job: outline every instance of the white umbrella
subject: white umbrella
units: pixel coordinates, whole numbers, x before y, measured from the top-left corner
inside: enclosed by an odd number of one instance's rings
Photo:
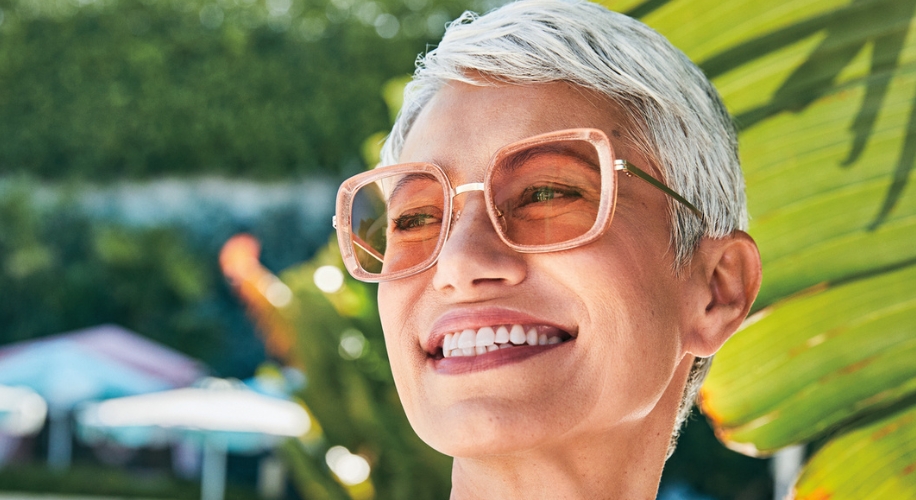
[[[42,428],[47,414],[47,405],[44,399],[32,390],[24,387],[10,387],[0,385],[0,433],[12,436],[22,436],[34,434]]]
[[[113,399],[89,405],[77,414],[83,435],[91,440],[105,436],[131,446],[147,444],[161,437],[163,429],[171,431],[173,440],[176,436],[190,437],[201,440],[204,445],[204,460],[202,476],[202,500],[221,500],[224,494],[226,455],[227,451],[249,451],[274,447],[280,437],[296,437],[307,433],[310,427],[310,420],[307,413],[300,405],[274,397],[264,396],[244,387],[242,383],[221,379],[206,379],[200,386],[156,393]]]
[[[0,384],[27,387],[35,391],[47,402],[50,419],[48,454],[48,463],[53,468],[65,468],[69,466],[71,453],[70,413],[74,407],[86,401],[142,394],[187,386],[205,373],[204,367],[195,360],[116,325],[101,325],[81,330],[5,345],[0,350]]]

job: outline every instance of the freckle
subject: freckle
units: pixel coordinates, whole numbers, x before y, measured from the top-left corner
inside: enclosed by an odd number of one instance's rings
[[[616,138],[622,137],[619,131],[617,130],[613,130],[612,132],[612,136]]]

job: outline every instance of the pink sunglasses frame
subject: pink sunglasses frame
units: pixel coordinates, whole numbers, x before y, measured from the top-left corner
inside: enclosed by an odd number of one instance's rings
[[[339,189],[336,201],[336,213],[332,222],[337,232],[338,242],[345,266],[353,277],[364,282],[380,282],[396,280],[426,271],[436,263],[450,232],[450,225],[456,218],[453,206],[453,198],[465,192],[483,191],[490,222],[500,239],[510,248],[519,253],[543,253],[567,250],[590,243],[602,235],[610,226],[616,205],[618,172],[623,171],[644,180],[686,206],[702,218],[701,212],[692,204],[658,180],[625,160],[615,158],[612,145],[605,133],[597,129],[579,128],[546,133],[504,146],[494,154],[488,164],[483,182],[463,184],[453,188],[447,176],[440,166],[429,163],[408,163],[381,167],[354,176],[343,182]],[[571,240],[545,245],[518,245],[509,240],[499,222],[500,214],[493,200],[491,185],[494,168],[503,158],[516,152],[540,144],[566,140],[585,141],[593,145],[598,153],[601,179],[601,197],[594,225],[586,232]],[[353,250],[353,243],[380,261],[384,258],[351,231],[353,197],[359,189],[384,177],[409,173],[422,173],[432,175],[442,184],[445,203],[443,213],[451,213],[452,217],[443,218],[443,228],[435,248],[428,258],[419,264],[400,271],[385,275],[370,273],[362,269]]]

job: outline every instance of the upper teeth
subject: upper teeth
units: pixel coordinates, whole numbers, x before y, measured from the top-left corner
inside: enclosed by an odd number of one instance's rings
[[[555,344],[561,342],[560,331],[552,328],[546,328],[558,335],[549,335],[545,332],[539,333],[538,328],[533,326],[527,328],[518,324],[494,327],[486,326],[477,330],[467,329],[447,334],[444,339],[442,351],[444,357],[465,356],[472,356],[499,349],[512,347],[516,345],[538,345]]]

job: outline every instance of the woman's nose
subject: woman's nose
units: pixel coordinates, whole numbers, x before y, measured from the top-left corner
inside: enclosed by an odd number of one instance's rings
[[[455,213],[447,240],[444,244],[436,264],[433,285],[436,290],[454,293],[472,300],[484,287],[496,284],[513,285],[522,282],[526,277],[527,266],[524,256],[511,249],[503,243],[493,226],[488,215],[483,194],[474,192],[466,195],[464,202]]]

